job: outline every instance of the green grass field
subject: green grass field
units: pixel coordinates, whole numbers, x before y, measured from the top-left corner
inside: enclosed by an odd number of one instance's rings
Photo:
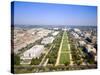
[[[64,32],[64,35],[62,47],[62,51],[67,51],[68,50],[67,39],[67,34],[68,33]]]
[[[70,53],[61,53],[60,60],[60,64],[63,64],[70,61],[69,54]]]
[[[67,39],[68,41],[67,36],[67,32],[64,32],[64,36],[62,46],[60,58],[60,64],[63,64],[67,62],[70,62],[70,58],[68,48],[68,44]]]

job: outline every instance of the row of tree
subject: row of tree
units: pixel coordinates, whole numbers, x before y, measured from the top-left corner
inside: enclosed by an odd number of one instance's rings
[[[20,56],[19,56],[16,54],[12,53],[11,56],[11,64],[12,66],[16,65],[20,65]]]
[[[53,67],[55,66],[51,65],[53,66],[49,65],[45,67],[41,66],[43,67],[30,67],[32,66],[28,67],[16,68],[15,69],[15,73],[27,73],[40,72],[44,72],[57,71],[64,71],[68,70],[66,71],[71,70],[78,70],[91,69],[97,68],[95,65],[91,66],[86,66],[88,65],[84,66],[86,65],[82,66],[81,65],[77,66],[65,66],[61,65]]]
[[[60,45],[60,44],[62,37],[63,32],[61,31],[56,37],[54,41],[53,42],[54,45],[49,53],[48,52],[47,58],[49,58],[48,64],[53,64],[53,66],[56,62],[58,52]]]
[[[42,59],[44,55],[45,54],[40,54],[42,55],[38,58],[34,58],[31,60],[31,64],[29,65],[39,65],[42,60]]]
[[[78,65],[82,64],[81,55],[77,47],[75,47],[76,45],[76,39],[75,41],[74,36],[73,38],[69,32],[69,41],[71,45],[70,44],[71,48],[70,46],[71,50],[71,52],[72,56],[73,64]]]

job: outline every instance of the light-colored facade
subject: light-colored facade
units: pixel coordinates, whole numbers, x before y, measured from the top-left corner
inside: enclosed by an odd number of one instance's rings
[[[71,33],[75,38],[76,39],[80,39],[79,35],[77,33],[73,32]]]
[[[86,42],[84,41],[79,41],[79,45],[82,46],[86,45]]]
[[[90,52],[93,51],[91,52],[96,53],[96,49],[91,45],[87,45],[87,47],[86,47],[89,53]]]
[[[14,36],[14,53],[16,54],[20,52],[19,50],[27,46],[28,44],[33,43],[42,38],[45,36],[47,36],[50,32],[51,34],[51,30],[40,28],[34,28],[25,30],[21,29],[19,31],[19,29],[14,31],[15,35]]]
[[[44,38],[41,42],[41,44],[45,44],[45,45],[53,42],[54,38],[55,37],[46,37],[48,38]]]
[[[41,54],[44,50],[44,45],[36,45],[34,46],[30,49],[24,52],[20,58],[22,60],[24,60],[21,62],[23,65],[24,62],[23,61],[25,61],[26,59],[26,61],[29,60],[28,64],[29,62],[30,64],[31,59],[34,58],[38,58],[42,55]]]
[[[81,32],[80,29],[76,28],[74,28],[74,31],[77,32]]]
[[[57,31],[51,34],[54,36],[56,36],[59,32],[60,31]]]

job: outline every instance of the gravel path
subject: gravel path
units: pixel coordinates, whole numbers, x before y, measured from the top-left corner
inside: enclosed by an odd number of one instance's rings
[[[48,51],[47,51],[39,65],[39,66],[43,66],[43,63],[47,55],[53,46],[53,44],[52,44]]]

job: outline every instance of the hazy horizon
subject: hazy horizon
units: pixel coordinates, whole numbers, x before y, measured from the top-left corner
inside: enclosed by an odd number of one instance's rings
[[[71,25],[75,26],[77,25],[81,26],[85,25],[83,26],[89,25],[96,26],[97,24],[97,7],[95,6],[87,6],[75,5],[59,4],[44,3],[28,2],[21,2],[17,1],[17,3],[15,0],[14,5],[14,11],[12,6],[12,11],[10,12],[14,12],[14,16],[13,14],[10,15],[14,17],[14,24],[17,25]]]

